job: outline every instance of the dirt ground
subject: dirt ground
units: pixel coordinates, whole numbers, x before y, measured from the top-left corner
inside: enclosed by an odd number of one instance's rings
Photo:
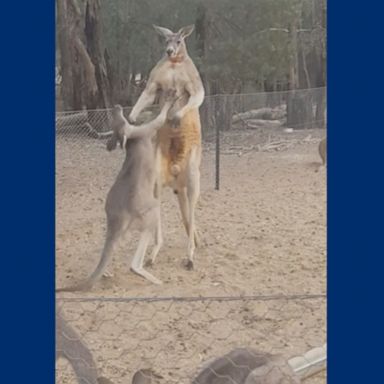
[[[288,358],[305,352],[310,348],[323,345],[326,340],[326,304],[324,299],[259,301],[254,300],[195,302],[126,302],[117,298],[183,296],[213,296],[317,294],[326,292],[326,171],[318,168],[320,162],[317,147],[324,130],[306,130],[287,134],[278,131],[271,139],[270,133],[251,131],[243,132],[235,131],[223,136],[222,145],[220,191],[214,190],[214,145],[207,143],[203,154],[201,192],[196,218],[203,245],[196,252],[195,270],[189,272],[182,266],[186,258],[187,243],[175,196],[170,190],[165,191],[162,206],[164,245],[151,272],[164,282],[162,286],[155,286],[130,272],[127,264],[137,245],[137,234],[129,233],[116,250],[109,269],[114,277],[102,279],[91,292],[58,295],[58,301],[70,321],[82,333],[94,352],[102,374],[114,378],[116,383],[129,383],[133,370],[150,365],[164,377],[163,382],[175,383],[186,382],[201,361],[228,351],[230,347],[248,345],[267,351],[279,352]],[[104,240],[105,222],[104,205],[105,197],[123,161],[124,153],[119,150],[108,154],[104,142],[76,137],[57,137],[56,160],[56,287],[66,286],[88,275],[98,261]],[[292,143],[280,151],[264,152],[257,150],[257,145],[277,139]],[[71,383],[64,362],[57,363],[60,382]],[[325,383],[325,373],[307,380],[311,384]],[[100,296],[110,299],[97,300]]]

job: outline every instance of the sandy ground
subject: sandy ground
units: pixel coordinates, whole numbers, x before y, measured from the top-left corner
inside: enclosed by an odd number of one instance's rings
[[[102,374],[114,378],[116,383],[129,383],[134,370],[149,365],[164,377],[162,382],[177,383],[187,382],[202,360],[226,352],[234,346],[250,346],[291,357],[323,344],[326,339],[326,304],[324,299],[298,300],[254,300],[186,302],[133,302],[92,299],[97,297],[116,298],[167,296],[222,296],[326,293],[326,173],[324,169],[316,172],[320,161],[317,150],[318,141],[325,131],[307,130],[296,133],[277,136],[283,139],[308,139],[279,152],[244,151],[267,140],[263,132],[234,132],[224,136],[221,160],[221,187],[219,191],[214,190],[214,154],[212,145],[205,145],[202,167],[202,189],[196,219],[204,245],[196,251],[195,271],[187,271],[182,264],[186,258],[186,236],[182,227],[176,199],[170,190],[165,192],[162,204],[162,214],[165,243],[151,272],[163,281],[163,286],[155,286],[130,272],[127,263],[137,245],[137,234],[129,234],[117,249],[109,269],[115,276],[101,280],[90,293],[58,294],[58,301],[70,321],[84,336],[94,353]],[[97,263],[104,240],[105,223],[104,200],[125,155],[119,150],[109,154],[105,149],[105,143],[96,140],[57,137],[56,263],[58,287],[70,284],[86,276]],[[72,383],[65,362],[57,363],[59,382]],[[307,380],[312,384],[325,383],[325,373]]]

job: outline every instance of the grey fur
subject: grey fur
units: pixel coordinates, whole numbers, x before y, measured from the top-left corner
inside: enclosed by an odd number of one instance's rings
[[[112,143],[106,146],[111,150],[120,139],[122,135],[126,135],[127,139],[125,144],[126,154],[123,165],[116,179],[107,196],[105,207],[107,219],[107,230],[105,243],[99,263],[93,273],[84,281],[72,287],[60,288],[55,291],[70,291],[89,290],[103,274],[110,259],[114,248],[117,242],[128,229],[136,229],[141,232],[139,244],[131,264],[131,269],[138,274],[155,283],[161,284],[161,282],[143,268],[143,260],[150,240],[156,231],[155,247],[152,253],[157,254],[161,245],[158,241],[157,228],[160,224],[160,213],[159,200],[154,197],[155,177],[155,165],[154,148],[151,139],[159,128],[164,124],[168,111],[174,100],[175,91],[171,90],[167,93],[166,101],[159,115],[149,123],[138,126],[133,126],[128,123],[122,114],[118,114],[112,126],[115,130],[111,139]]]
[[[153,379],[162,379],[163,377],[157,374],[150,369],[139,369],[134,375],[132,379],[132,384],[149,384],[153,383]]]
[[[70,362],[79,384],[113,384],[113,382],[109,379],[98,375],[96,365],[91,352],[78,333],[66,320],[63,316],[61,310],[56,310],[56,359],[63,358]],[[147,369],[143,369],[136,372],[132,379],[132,384],[152,384],[152,377],[161,378],[151,370]]]
[[[64,358],[69,361],[72,366],[78,382],[80,384],[98,384],[98,381],[96,365],[92,355],[89,349],[80,336],[68,323],[64,318],[60,310],[56,310],[56,360],[60,358]]]

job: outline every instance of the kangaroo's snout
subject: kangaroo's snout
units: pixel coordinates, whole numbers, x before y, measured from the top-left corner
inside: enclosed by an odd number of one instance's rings
[[[174,52],[175,51],[171,48],[168,48],[166,51],[166,53],[169,55],[167,56],[171,56]]]

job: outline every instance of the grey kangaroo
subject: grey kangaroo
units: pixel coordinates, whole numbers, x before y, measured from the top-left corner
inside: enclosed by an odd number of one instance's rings
[[[64,318],[60,310],[56,310],[56,360],[60,358],[64,358],[69,361],[73,369],[79,384],[99,384],[95,361],[89,349],[80,336],[68,323]],[[102,378],[105,384],[108,379]]]
[[[155,244],[151,258],[155,258],[161,247],[160,214],[160,200],[154,197],[155,183],[155,156],[154,149],[151,139],[159,128],[164,124],[167,114],[175,99],[175,90],[169,90],[166,95],[166,101],[159,115],[149,123],[138,126],[130,125],[124,117],[120,106],[115,107],[113,128],[115,132],[107,144],[108,151],[116,148],[118,142],[125,141],[122,136],[126,136],[125,148],[126,154],[122,168],[107,196],[105,208],[107,219],[107,227],[106,238],[100,261],[95,270],[86,280],[74,286],[57,289],[56,291],[70,291],[89,290],[103,274],[112,255],[113,249],[117,242],[128,229],[136,229],[141,232],[139,243],[131,264],[131,270],[155,284],[161,284],[161,281],[144,269],[143,264],[147,248],[151,239],[155,235]]]
[[[63,358],[70,362],[79,384],[114,384],[110,379],[98,375],[95,362],[91,352],[78,333],[65,319],[60,309],[56,310],[56,359]],[[159,378],[159,376],[150,369],[141,369],[134,374],[132,378],[132,384],[152,384],[152,378]]]

